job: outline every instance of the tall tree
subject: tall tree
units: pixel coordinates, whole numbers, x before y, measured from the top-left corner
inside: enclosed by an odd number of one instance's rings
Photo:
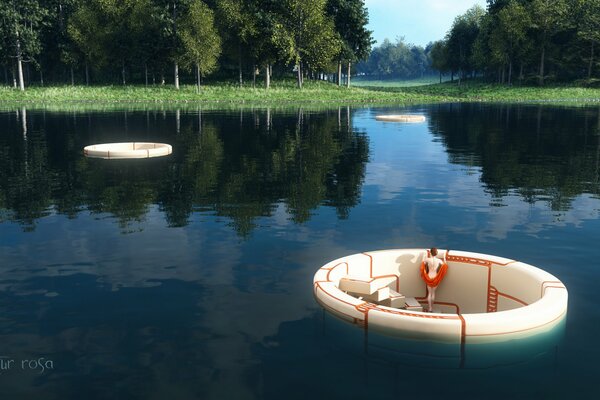
[[[265,88],[269,90],[272,66],[278,59],[278,49],[274,41],[275,25],[277,20],[278,0],[254,0],[255,4],[254,9],[258,11],[256,15],[257,21],[257,29],[252,48],[252,55],[255,60],[256,64],[264,69],[265,83]]]
[[[284,61],[294,63],[296,70],[298,87],[302,88],[303,68],[307,66],[316,69],[322,68],[336,56],[340,49],[340,40],[335,31],[333,21],[325,16],[325,0],[281,0],[278,21],[275,25],[274,34],[274,40],[281,53]]]
[[[41,6],[38,0],[4,0],[0,2],[0,39],[4,44],[2,45],[16,62],[17,66],[17,70],[18,84],[21,91],[25,90],[25,85],[23,73],[23,62],[36,62],[35,58],[41,52],[41,39],[40,34],[47,15],[47,10]]]
[[[87,66],[90,62],[95,65],[102,65],[104,59],[108,57],[102,43],[105,39],[103,29],[103,22],[100,17],[101,15],[93,2],[87,2],[79,6],[70,17],[66,28],[69,38],[83,55],[86,65],[86,81],[89,81],[89,72],[87,72]]]
[[[448,70],[447,49],[445,42],[442,39],[433,43],[430,50],[431,65],[433,69],[439,71],[439,82],[442,83],[442,74]]]
[[[201,83],[201,77],[214,71],[217,66],[217,61],[221,51],[221,40],[215,27],[213,12],[201,1],[197,1],[192,3],[186,13],[182,18],[178,32],[182,44],[181,53],[182,65],[190,69],[195,68],[196,72],[197,92],[199,92]]]
[[[371,51],[371,47],[374,42],[371,35],[372,31],[367,30],[367,26],[369,21],[367,8],[365,7],[364,0],[328,0],[326,6],[326,12],[333,18],[336,30],[340,36],[341,40],[341,50],[339,54],[338,65],[338,85],[341,85],[341,68],[344,61],[347,63],[347,86],[350,87],[350,79],[351,65],[357,61],[364,60],[368,57]]]
[[[513,64],[516,58],[523,56],[528,47],[528,41],[527,31],[531,21],[526,9],[515,0],[510,0],[497,14],[497,20],[492,29],[489,39],[490,46],[494,59],[498,60],[502,65],[508,64],[508,84],[512,84],[512,78]]]
[[[552,37],[562,29],[568,13],[568,4],[566,0],[532,0],[529,6],[529,10],[532,20],[532,24],[537,36],[537,46],[540,50],[540,58],[538,82],[540,86],[544,84],[545,74],[546,53]]]
[[[467,72],[473,70],[473,60],[472,58],[473,46],[479,33],[481,22],[485,13],[484,9],[476,5],[463,14],[455,18],[451,29],[446,37],[451,70],[459,72],[459,85],[460,79],[464,77]]]
[[[240,87],[243,85],[243,78],[242,69],[243,65],[242,61],[244,53],[244,49],[251,45],[258,32],[259,28],[257,24],[257,15],[258,11],[256,7],[258,4],[251,0],[217,0],[217,9],[219,17],[231,42],[233,52],[237,54],[239,83]]]
[[[587,78],[590,79],[592,75],[592,72],[595,60],[595,50],[596,46],[600,41],[600,0],[578,0],[577,2],[579,19],[578,20],[578,35],[589,44],[590,48],[589,58],[587,72]]]

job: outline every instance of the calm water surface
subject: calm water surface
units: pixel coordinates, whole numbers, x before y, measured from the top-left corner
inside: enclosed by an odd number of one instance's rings
[[[0,399],[257,399],[540,398],[593,397],[600,368],[599,254],[600,222],[600,109],[513,105],[450,104],[409,108],[344,108],[328,110],[293,109],[76,111],[58,112],[18,109],[0,112]],[[342,322],[323,312],[312,297],[312,276],[326,262],[351,253],[388,248],[435,246],[499,255],[536,265],[559,277],[570,291],[568,318],[557,334],[530,341],[505,343],[490,350],[479,347],[468,349],[462,361],[434,343],[393,341]],[[163,141],[173,144],[173,156],[147,160],[96,160],[82,157],[84,145],[113,141]],[[425,114],[428,123],[409,125],[374,121],[375,114],[401,112]]]

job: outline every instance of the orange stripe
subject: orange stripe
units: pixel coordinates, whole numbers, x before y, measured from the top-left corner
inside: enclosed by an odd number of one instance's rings
[[[516,262],[514,259],[506,263],[501,263],[484,259],[473,257],[462,256],[452,255],[447,255],[447,261],[454,261],[458,262],[478,265],[485,266],[492,266],[493,263],[499,266],[505,266]]]
[[[327,291],[317,282],[315,285],[324,293],[333,298],[336,300],[349,305],[353,307],[357,307],[355,305],[339,298]]]
[[[332,281],[331,280],[329,276],[329,275],[333,270],[334,269],[340,265],[346,264],[347,273],[346,271],[347,275],[349,272],[349,267],[347,262],[342,262],[329,269],[328,268],[327,279],[328,281]]]
[[[461,353],[462,353],[466,339],[466,322],[464,318],[461,314],[458,314],[459,317],[461,321]]]
[[[433,302],[434,306],[436,304],[449,306],[457,308],[456,309],[456,314],[460,314],[460,309],[457,303],[443,302],[435,301]],[[415,297],[415,299],[419,301],[419,303],[423,304],[427,304],[427,298],[425,297]]]

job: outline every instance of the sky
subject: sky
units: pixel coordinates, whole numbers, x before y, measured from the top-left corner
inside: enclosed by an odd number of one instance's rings
[[[393,42],[399,37],[404,36],[406,42],[418,45],[425,46],[428,42],[442,39],[450,28],[455,17],[463,13],[476,4],[486,8],[486,0],[365,0],[369,15],[369,22],[368,29],[373,31],[372,37],[378,42],[374,46],[380,45],[386,37]]]

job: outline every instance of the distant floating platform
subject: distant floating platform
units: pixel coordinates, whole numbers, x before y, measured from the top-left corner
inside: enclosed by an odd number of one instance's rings
[[[425,122],[426,120],[425,116],[421,115],[413,115],[407,114],[409,115],[379,115],[375,117],[377,121],[395,122],[412,123],[416,123]]]
[[[122,143],[113,143],[97,144],[86,146],[83,151],[85,156],[92,158],[115,159],[145,158],[166,156],[172,153],[172,146],[164,143],[142,142],[126,142]]]

